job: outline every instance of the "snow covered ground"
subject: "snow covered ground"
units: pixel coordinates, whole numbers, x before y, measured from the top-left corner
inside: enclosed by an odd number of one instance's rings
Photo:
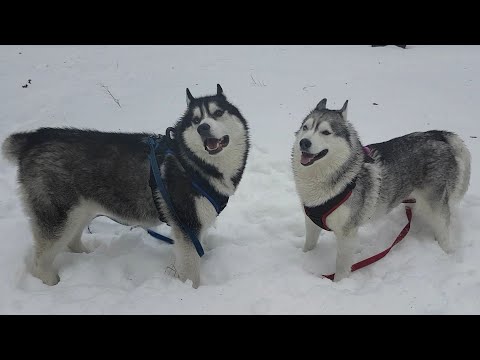
[[[373,48],[366,46],[0,46],[0,142],[12,132],[46,126],[73,126],[115,131],[151,131],[161,133],[176,121],[185,109],[185,88],[189,87],[194,96],[215,93],[217,83],[221,84],[228,98],[239,107],[251,127],[252,149],[242,182],[207,237],[206,252],[201,264],[202,284],[197,290],[166,274],[172,258],[172,247],[153,239],[141,229],[131,229],[100,218],[91,223],[92,234],[84,232],[83,241],[93,252],[86,254],[61,253],[57,258],[62,281],[52,288],[27,273],[26,264],[31,261],[32,237],[16,191],[16,168],[0,158],[0,314],[11,314],[392,314],[480,314],[480,172],[476,160],[480,151],[479,99],[480,89],[480,46],[412,46],[405,50],[395,47]],[[458,132],[472,152],[472,174],[470,188],[464,200],[453,213],[452,235],[460,241],[460,248],[452,256],[443,253],[430,232],[414,215],[412,229],[405,239],[380,262],[352,274],[350,278],[334,284],[320,275],[334,271],[335,245],[333,234],[322,232],[317,248],[308,253],[301,252],[304,239],[303,214],[295,192],[290,163],[291,147],[301,120],[323,97],[328,97],[328,108],[339,107],[349,98],[349,118],[356,127],[364,145],[415,131],[442,129]],[[359,260],[387,248],[406,223],[404,209],[398,208],[378,223],[362,228],[359,235],[364,250],[356,256]],[[102,86],[107,86],[120,105],[115,102]],[[163,226],[157,230],[169,235],[169,227]]]

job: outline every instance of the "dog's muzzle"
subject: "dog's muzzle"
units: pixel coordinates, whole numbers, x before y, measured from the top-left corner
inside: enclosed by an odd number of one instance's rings
[[[216,154],[223,150],[229,143],[229,137],[230,136],[226,135],[221,138],[207,137],[204,138],[202,135],[202,138],[204,141],[205,150],[211,155]]]
[[[308,166],[312,164],[316,161],[324,157],[328,153],[328,149],[325,149],[323,150],[317,154],[313,154],[305,152],[302,151],[300,161],[303,166]]]

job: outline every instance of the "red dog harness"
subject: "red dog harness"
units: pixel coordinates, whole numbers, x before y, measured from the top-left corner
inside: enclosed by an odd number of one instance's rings
[[[352,192],[356,185],[356,178],[349,184],[348,184],[345,190],[323,204],[314,207],[310,207],[304,206],[305,213],[316,225],[327,231],[332,231],[326,224],[326,218],[334,211],[340,206],[351,196]]]
[[[350,197],[356,185],[356,177],[351,183],[347,185],[346,189],[339,194],[319,206],[311,207],[304,206],[305,214],[318,226],[327,231],[332,231],[326,224],[326,218]],[[371,264],[381,259],[398,243],[406,236],[410,228],[412,216],[412,211],[410,206],[405,206],[406,214],[408,222],[397,237],[391,246],[385,250],[375,255],[352,265],[351,270],[353,272]],[[367,145],[364,149],[366,156],[365,162],[374,162],[370,155],[371,151]],[[406,204],[416,202],[416,199],[408,199],[402,202]],[[328,275],[322,275],[325,277],[333,281],[335,273]]]

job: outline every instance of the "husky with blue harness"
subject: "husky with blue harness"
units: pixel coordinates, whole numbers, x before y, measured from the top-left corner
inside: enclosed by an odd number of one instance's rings
[[[2,148],[4,156],[18,165],[18,179],[25,208],[30,219],[35,245],[35,258],[31,273],[49,285],[54,285],[60,280],[53,262],[56,255],[67,247],[74,252],[89,252],[80,240],[83,229],[98,215],[105,215],[121,223],[151,227],[166,222],[172,229],[175,258],[175,270],[182,281],[190,279],[196,289],[200,283],[200,258],[204,253],[201,242],[207,230],[227,204],[229,197],[233,195],[243,175],[249,149],[248,126],[240,111],[226,99],[221,86],[217,85],[216,95],[194,98],[187,88],[187,110],[178,122],[162,135],[142,133],[113,133],[67,128],[42,128],[32,132],[15,133],[5,140]]]

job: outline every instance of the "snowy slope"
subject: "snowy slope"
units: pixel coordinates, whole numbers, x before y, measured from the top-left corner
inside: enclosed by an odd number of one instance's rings
[[[61,280],[57,286],[49,287],[27,273],[26,266],[31,259],[32,237],[16,191],[16,169],[4,159],[0,162],[0,314],[97,314],[101,313],[210,314],[433,314],[480,313],[480,174],[476,159],[480,151],[480,129],[478,114],[478,95],[480,91],[480,46],[413,46],[406,50],[395,47],[373,48],[366,46],[0,46],[0,142],[12,132],[46,126],[75,126],[117,131],[152,131],[162,133],[185,111],[185,88],[189,87],[194,96],[214,93],[217,82],[221,84],[228,98],[239,107],[251,126],[252,148],[242,183],[207,237],[206,252],[201,264],[202,284],[197,290],[167,274],[172,258],[172,247],[152,238],[141,229],[130,229],[99,218],[91,224],[92,235],[85,231],[83,241],[93,252],[89,254],[62,253],[57,258]],[[386,258],[338,283],[333,283],[319,275],[334,271],[335,247],[333,234],[322,232],[317,248],[306,254],[301,251],[304,235],[303,214],[296,196],[290,166],[291,147],[301,120],[323,97],[328,97],[328,107],[339,107],[349,98],[349,118],[356,127],[364,145],[419,130],[444,129],[458,132],[472,152],[472,175],[470,188],[464,200],[453,213],[452,235],[458,238],[461,247],[452,255],[444,254],[428,229],[414,217],[411,232]],[[404,209],[398,208],[378,223],[362,228],[359,235],[364,248],[357,256],[359,260],[382,250],[390,244],[406,222]],[[121,107],[101,88],[107,86]],[[163,226],[157,229],[169,235],[169,227]]]

